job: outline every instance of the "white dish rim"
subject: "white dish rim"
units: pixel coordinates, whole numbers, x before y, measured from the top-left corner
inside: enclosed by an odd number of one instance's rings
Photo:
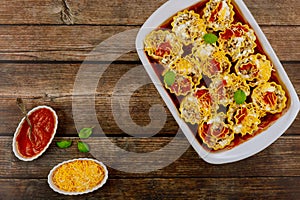
[[[66,195],[80,195],[89,193],[99,189],[100,188],[105,184],[108,178],[108,171],[105,165],[101,162],[95,159],[89,158],[74,158],[76,159],[67,160],[60,163],[53,167],[50,171],[48,175],[48,184],[52,190],[53,190],[58,193]],[[105,174],[103,180],[98,185],[91,189],[81,192],[68,192],[61,190],[55,186],[55,185],[52,180],[52,176],[54,171],[59,167],[64,164],[72,162],[78,161],[81,160],[86,160],[95,162],[100,165],[103,169]]]
[[[32,161],[36,159],[42,155],[48,148],[52,142],[55,136],[58,124],[58,117],[55,111],[55,110],[48,106],[44,105],[40,106],[35,107],[28,112],[27,115],[30,116],[34,111],[45,108],[46,109],[50,110],[53,114],[55,119],[55,123],[53,133],[49,141],[43,150],[38,154],[30,158],[24,157],[20,154],[17,148],[16,141],[16,139],[19,133],[19,130],[22,126],[25,121],[25,117],[24,116],[18,125],[14,134],[12,146],[13,147],[13,151],[16,157],[21,160],[24,161]]]
[[[264,51],[266,53],[276,69],[282,82],[285,86],[290,96],[290,107],[279,119],[266,130],[254,137],[230,150],[215,152],[214,153],[206,151],[199,143],[196,138],[187,125],[179,116],[178,112],[171,99],[164,88],[148,60],[148,59],[144,51],[144,37],[178,12],[205,0],[187,0],[183,1],[177,0],[169,0],[154,12],[143,25],[137,35],[136,40],[136,50],[144,67],[167,106],[170,111],[192,146],[202,159],[211,164],[222,164],[234,162],[247,158],[256,154],[263,150],[273,143],[288,129],[295,119],[299,111],[300,107],[299,99],[295,90],[283,67],[269,42],[245,4],[242,0],[231,0],[239,9],[240,13],[255,32],[258,40],[259,40]]]

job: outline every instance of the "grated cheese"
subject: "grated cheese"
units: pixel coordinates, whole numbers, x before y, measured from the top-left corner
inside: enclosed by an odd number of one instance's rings
[[[77,160],[72,162],[66,163],[57,168],[54,172],[52,178],[53,182],[55,186],[64,191],[71,192],[81,192],[92,189],[93,188],[100,184],[103,179],[105,175],[104,169],[97,163],[93,161],[89,160]]]

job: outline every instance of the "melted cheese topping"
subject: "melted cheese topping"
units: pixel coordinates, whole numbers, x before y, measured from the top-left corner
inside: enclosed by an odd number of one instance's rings
[[[220,114],[215,115],[215,117],[210,120],[206,122],[203,122],[198,128],[198,133],[203,142],[210,148],[217,150],[222,149],[230,144],[233,139],[234,141],[234,133],[230,128],[225,122],[225,120],[226,116],[222,113],[218,113]]]
[[[101,183],[105,175],[104,169],[97,163],[93,161],[89,160],[77,160],[72,162],[66,163],[57,168],[54,172],[52,178],[53,182],[55,186],[64,191],[69,192],[83,192],[92,189]]]
[[[229,74],[222,77],[222,76],[218,78],[213,79],[213,81],[210,85],[211,92],[214,96],[214,99],[220,104],[226,106],[234,103],[234,93],[239,90],[243,90],[247,97],[248,96],[250,95],[250,88],[246,81],[240,77],[234,74]]]
[[[203,73],[207,76],[212,79],[216,77],[223,76],[229,73],[230,71],[231,63],[224,51],[218,50],[220,51],[215,51],[211,56],[203,60],[202,59],[201,66],[203,66]]]
[[[189,55],[185,57],[184,58],[180,57],[177,58],[169,64],[168,69],[169,70],[170,69],[181,76],[182,76],[192,81],[192,86],[196,86],[199,85],[202,78],[202,68],[194,58],[194,57]],[[164,71],[163,74],[165,73]]]
[[[192,124],[197,124],[203,120],[204,120],[206,116],[204,115],[207,113],[202,113],[199,105],[198,100],[194,95],[187,95],[183,100],[180,105],[180,107],[179,109],[181,114],[181,118],[188,122]]]
[[[267,82],[260,85],[253,90],[252,99],[254,104],[257,106],[262,110],[266,112],[273,113],[271,114],[279,113],[286,107],[286,103],[287,99],[285,95],[285,91],[283,90],[281,86],[274,82]]]
[[[176,59],[170,64],[169,68],[173,70],[182,75],[186,75],[190,73],[191,73],[192,69],[193,68],[191,63],[186,59],[179,57],[181,58]]]
[[[184,46],[181,43],[175,35],[175,34],[168,31],[160,30],[156,31],[153,31],[149,34],[146,37],[144,42],[145,46],[145,50],[148,54],[150,56],[155,59],[157,59],[162,65],[166,66],[183,53],[182,47]]]
[[[192,52],[196,59],[201,63],[202,61],[212,57],[213,53],[217,51],[218,49],[215,45],[209,44],[202,42],[197,41],[194,45]]]
[[[271,76],[272,68],[271,62],[267,59],[265,55],[257,54],[256,54],[245,58],[241,60],[236,64],[235,69],[236,73],[240,76],[248,81],[249,85],[253,87],[258,85],[269,80]]]
[[[182,40],[185,45],[191,44],[193,42],[198,39],[201,39],[204,34],[206,33],[206,29],[205,25],[204,20],[200,19],[200,16],[192,10],[191,11],[185,10],[183,12],[179,12],[173,19],[172,26],[172,31],[176,34],[178,38]]]
[[[252,134],[256,131],[258,130],[258,125],[261,123],[260,118],[262,115],[259,110],[253,103],[248,103],[250,104],[244,104],[240,105],[232,104],[229,109],[227,113],[228,120],[230,125],[231,125],[233,131],[237,134],[242,134],[243,136],[247,134]]]
[[[182,75],[177,73],[175,78],[175,82],[171,85],[169,85],[166,83],[165,82],[165,87],[172,93],[176,94],[178,96],[183,95],[181,96],[185,96],[190,93],[193,87],[193,82],[191,78],[192,77]]]
[[[241,24],[239,21],[237,24],[233,24],[224,31],[220,33],[220,48],[224,50],[227,54],[231,56],[233,61],[237,61],[242,58],[248,56],[253,53],[256,46],[256,37],[253,30],[249,28],[249,26],[245,24]]]
[[[205,10],[204,8],[204,13],[203,17],[207,23],[208,27],[212,28],[215,31],[221,31],[223,30],[231,24],[234,20],[234,14],[233,7],[231,4],[231,0],[211,0],[211,1],[207,3]]]

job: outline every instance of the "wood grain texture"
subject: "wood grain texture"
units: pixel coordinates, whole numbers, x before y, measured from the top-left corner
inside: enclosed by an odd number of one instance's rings
[[[36,98],[44,98],[53,99],[61,97],[76,96],[80,95],[84,96],[93,95],[104,97],[109,97],[113,95],[125,96],[132,95],[135,91],[124,91],[123,88],[129,88],[134,85],[142,85],[136,89],[136,95],[152,97],[153,96],[157,97],[158,93],[157,91],[141,63],[121,63],[103,64],[99,62],[99,64],[80,64],[58,63],[54,64],[32,63],[0,63],[0,92],[2,98],[15,98],[19,97],[31,99]],[[300,94],[300,63],[296,62],[296,63],[289,62],[287,63],[283,63],[283,66],[295,88],[299,96]],[[120,86],[120,80],[132,84],[127,86]],[[80,87],[74,84],[80,81],[84,83]],[[141,83],[140,79],[145,79],[144,83],[150,83],[148,84]],[[90,83],[95,81],[94,86]],[[149,90],[146,93],[145,89]],[[102,73],[101,73],[104,69],[106,70]]]
[[[52,167],[60,162],[70,159],[82,157],[96,158],[103,162],[104,149],[109,148],[109,143],[96,127],[93,137],[87,141],[92,147],[91,153],[85,154],[79,152],[75,144],[78,140],[72,105],[76,100],[85,113],[79,122],[87,126],[95,126],[85,120],[90,118],[92,111],[96,110],[98,122],[111,143],[125,150],[140,153],[150,152],[160,149],[169,143],[178,131],[178,126],[152,83],[142,85],[134,89],[139,80],[149,80],[147,73],[142,69],[137,73],[129,74],[138,67],[142,67],[134,46],[137,31],[150,15],[168,0],[134,0],[130,1],[120,0],[105,1],[101,0],[2,0],[0,8],[0,76],[0,199],[73,199],[74,197],[60,195],[51,190],[47,183],[47,176]],[[147,173],[129,173],[118,170],[108,165],[109,177],[107,184],[97,192],[77,197],[85,199],[234,199],[283,199],[296,200],[300,199],[300,115],[298,115],[291,127],[273,144],[256,155],[238,162],[221,165],[211,165],[202,160],[191,146],[176,161],[161,169]],[[244,0],[276,52],[300,97],[300,20],[298,12],[300,8],[300,0],[282,0]],[[12,152],[12,136],[22,116],[15,103],[17,97],[23,98],[28,109],[41,105],[49,105],[55,109],[59,118],[57,135],[47,151],[37,160],[30,162],[24,162],[17,159]],[[135,135],[123,130],[117,122],[114,113],[124,118],[128,117],[126,107],[117,105],[129,105],[129,115],[133,122],[141,127],[151,123],[149,111],[152,106],[160,105],[165,109],[166,121],[154,137],[144,132]],[[124,50],[118,46],[108,47],[92,52],[98,45],[119,33],[134,29],[135,33],[125,34],[122,43],[128,53],[122,53],[107,69],[101,76],[96,70],[104,68],[112,60],[99,58],[108,53],[118,53]],[[80,70],[89,71],[87,78],[100,78],[93,91],[91,88],[92,84],[84,81],[80,82],[81,90],[75,93],[74,84]],[[123,163],[115,151],[108,155],[120,166],[129,164],[142,165],[136,160],[127,160]],[[173,155],[187,143],[186,138],[181,134],[181,141],[169,154],[155,157],[159,160],[169,155]],[[73,140],[73,145],[67,149],[59,149],[54,143],[63,139]],[[85,103],[95,95],[95,108],[88,108]],[[120,80],[129,81],[122,87],[116,87]],[[130,121],[121,120],[123,125],[131,126]],[[137,80],[136,84],[128,80]],[[162,113],[153,113],[157,116]],[[126,86],[132,89],[127,90]],[[150,165],[146,165],[150,170]]]
[[[144,126],[150,123],[149,111],[150,107],[156,104],[163,106],[167,117],[166,121],[157,135],[170,136],[174,136],[178,130],[178,126],[176,122],[158,94],[157,94],[156,98],[144,96],[133,96],[130,102],[130,110],[131,117],[134,123],[140,126]],[[45,97],[29,99],[23,99],[27,104],[28,110],[39,105],[47,105],[53,107],[56,111],[59,117],[58,134],[62,135],[66,134],[71,136],[77,133],[74,123],[72,109],[72,97],[63,97],[55,98]],[[118,125],[112,111],[111,97],[102,97],[98,96],[95,103],[96,107],[97,119],[104,132],[109,135],[121,135],[126,133]],[[15,98],[0,98],[0,110],[2,114],[0,116],[1,123],[0,130],[0,135],[12,135],[15,131],[16,127],[23,116],[18,109],[15,103]],[[285,133],[288,135],[299,135],[300,125],[300,116],[298,115],[294,122]],[[87,113],[86,118],[90,118],[93,110],[88,109],[85,103],[87,97],[76,97],[77,101],[82,101],[83,109]],[[118,108],[114,111],[116,115],[126,112],[126,108]],[[86,123],[86,126],[94,126],[95,124]],[[78,123],[82,123],[87,120],[80,121],[79,119]],[[148,136],[144,132],[144,136]],[[123,105],[127,102],[123,102]],[[88,114],[90,110],[90,114]]]
[[[279,176],[296,177],[300,177],[300,145],[299,147],[300,138],[293,136],[281,136],[276,142],[260,153],[247,159],[234,163],[222,165],[215,165],[209,164],[202,160],[191,146],[187,150],[180,158],[164,168],[153,172],[151,167],[146,168],[151,173],[128,173],[114,169],[109,166],[110,178],[124,178],[128,177],[143,178],[147,177],[166,178],[195,178],[228,177],[232,178],[259,177],[275,177]],[[137,168],[141,164],[148,166],[147,163],[134,160],[123,161],[117,157],[121,155],[117,151],[111,152],[110,156],[105,156],[104,150],[110,145],[104,138],[96,137],[85,141],[91,146],[91,153],[86,154],[80,153],[77,149],[78,137],[66,138],[57,137],[46,152],[37,160],[30,162],[26,162],[18,160],[11,151],[6,151],[12,148],[12,137],[2,137],[0,143],[2,147],[0,151],[0,168],[5,169],[0,171],[0,178],[41,178],[46,177],[52,167],[61,162],[67,160],[82,157],[93,157],[105,163],[109,163],[115,166],[128,166],[128,164],[133,162]],[[169,143],[173,137],[137,138],[128,138],[114,137],[110,139],[112,143],[127,151],[143,153],[151,152],[160,149]],[[72,140],[74,145],[67,149],[59,149],[54,143],[63,139]],[[168,155],[172,155],[180,148],[184,148],[187,141],[184,136],[178,146],[170,149]],[[162,158],[167,155],[161,155]],[[151,162],[149,158],[149,167]]]
[[[93,49],[107,39],[121,32],[140,28],[137,26],[90,26],[84,25],[82,26],[5,26],[0,29],[0,60],[7,60],[32,61],[73,61],[94,60],[99,61],[97,56],[110,51],[121,52],[118,47],[111,46],[99,52],[90,53]],[[300,26],[263,26],[262,29],[281,61],[299,61],[300,53],[299,47],[300,35]],[[123,55],[117,60],[130,61],[139,61],[134,45],[136,36],[134,32],[128,35],[127,33],[120,36],[123,46],[131,50],[129,53]]]
[[[79,94],[74,94],[74,85],[79,68],[89,69],[93,68],[97,69],[103,67],[102,64],[70,64],[66,63],[52,64],[42,64],[38,63],[30,64],[16,63],[0,63],[0,86],[0,112],[1,110],[0,121],[3,123],[0,127],[0,134],[4,135],[8,135],[14,132],[19,121],[22,117],[15,103],[17,97],[23,98],[26,104],[28,109],[45,104],[51,106],[57,111],[60,121],[58,129],[59,134],[72,134],[76,133],[72,113],[72,103],[75,99],[82,103],[82,107],[86,112],[87,99],[91,99],[95,94],[95,99],[96,111],[100,125],[107,134],[121,134],[125,133],[116,124],[112,108],[118,116],[126,113],[126,107],[117,105],[129,105],[130,116],[137,125],[144,126],[150,123],[149,110],[153,105],[160,105],[164,107],[167,117],[166,123],[159,133],[166,135],[173,135],[177,132],[178,128],[177,124],[140,63],[114,63],[110,65],[100,78],[97,74],[89,76],[88,78],[95,77],[99,79],[98,86],[90,92],[92,90],[83,82],[83,92]],[[297,63],[286,63],[284,66],[293,83],[298,94],[300,97],[300,65]],[[141,85],[135,90],[128,92],[124,91],[124,88],[130,88],[134,86],[134,82],[122,88],[117,87],[118,81],[125,76],[127,81],[137,79],[136,84],[139,85],[138,79],[148,79],[149,84]],[[300,134],[299,116],[291,127],[287,130],[286,134]],[[127,73],[136,68],[141,70],[135,73]],[[116,99],[119,104],[112,103],[112,99]]]
[[[77,198],[94,199],[138,199],[142,200],[155,199],[159,200],[168,199],[185,199],[189,200],[200,199],[218,199],[222,200],[233,199],[269,199],[274,200],[281,199],[298,200],[300,195],[299,188],[300,177],[279,177],[269,178],[263,177],[261,178],[195,178],[191,179],[185,178],[156,178],[134,179],[109,179],[103,187],[96,191]],[[13,199],[17,200],[22,199],[42,199],[46,197],[50,199],[74,199],[74,196],[63,196],[51,190],[47,183],[47,179],[0,179],[1,188],[0,193],[2,199]],[[13,188],[18,188],[18,195],[10,192]]]
[[[76,1],[66,0],[67,3],[73,16],[74,24],[109,25],[118,25],[122,24],[135,25],[140,25],[159,7],[167,0],[156,0],[152,1],[142,0],[137,0],[127,1],[121,0],[115,1],[93,0],[86,0]],[[3,0],[0,10],[0,24],[7,24],[11,25],[16,24],[57,24],[55,25],[65,24],[62,18],[62,13],[64,10],[64,6],[61,0],[14,0],[14,4],[9,0]],[[261,25],[300,25],[300,20],[297,14],[300,6],[299,1],[295,0],[288,0],[283,2],[279,0],[267,0],[263,1],[257,0],[244,0],[249,9],[256,19]]]

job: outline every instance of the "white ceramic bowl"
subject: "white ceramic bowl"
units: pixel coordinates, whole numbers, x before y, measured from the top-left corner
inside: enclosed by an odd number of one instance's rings
[[[58,122],[58,118],[56,113],[51,107],[45,106],[38,106],[29,111],[27,114],[29,116],[35,111],[40,109],[45,108],[51,111],[55,119],[55,121],[53,133],[49,141],[42,151],[38,154],[32,157],[25,157],[19,153],[17,146],[16,139],[19,133],[19,131],[25,121],[25,117],[23,117],[16,130],[14,134],[12,146],[13,146],[13,151],[16,157],[23,161],[31,161],[38,158],[39,157],[45,152],[51,143],[55,135],[57,128]]]
[[[108,171],[106,167],[103,163],[98,161],[98,160],[86,158],[77,158],[79,159],[74,159],[62,162],[63,163],[60,163],[54,167],[53,168],[49,173],[48,176],[48,183],[50,187],[51,188],[56,192],[61,193],[59,194],[70,195],[79,195],[89,193],[94,191],[102,187],[106,182],[108,178]],[[79,160],[87,160],[92,161],[100,165],[103,169],[105,174],[103,179],[98,185],[93,188],[92,189],[81,192],[67,192],[62,190],[55,186],[55,185],[53,182],[52,178],[54,171],[62,165],[68,163],[76,161],[78,161]]]
[[[234,149],[215,152],[209,152],[204,149],[197,140],[187,125],[180,117],[179,113],[160,80],[160,79],[156,74],[150,63],[144,50],[144,40],[147,35],[162,24],[167,20],[178,12],[196,4],[202,1],[200,0],[169,0],[152,14],[142,27],[139,32],[136,39],[136,48],[139,56],[148,74],[162,97],[173,116],[189,141],[200,157],[209,163],[216,164],[228,163],[244,159],[261,151],[270,145],[282,135],[290,126],[298,114],[300,106],[299,100],[296,92],[283,67],[267,39],[250,12],[242,0],[232,0],[240,12],[243,17],[255,32],[257,38],[260,42],[264,51],[269,57],[277,71],[283,84],[284,84],[289,95],[290,101],[287,112],[266,130],[249,140],[233,148]]]

